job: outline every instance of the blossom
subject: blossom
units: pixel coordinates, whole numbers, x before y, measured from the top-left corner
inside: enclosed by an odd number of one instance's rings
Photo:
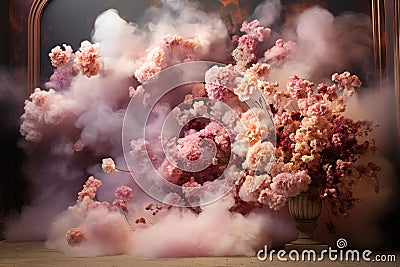
[[[300,99],[305,98],[307,97],[307,93],[314,85],[313,83],[309,81],[299,77],[295,75],[295,76],[290,77],[288,80],[288,89],[291,96],[292,97],[296,99]]]
[[[84,75],[88,77],[94,76],[98,74],[100,70],[101,65],[100,62],[100,57],[99,48],[100,44],[96,43],[97,44],[92,44],[88,41],[83,41],[80,48],[78,52],[75,53],[76,57],[74,61],[74,67],[78,70]]]
[[[49,54],[52,66],[53,66],[58,68],[64,66],[70,61],[73,50],[72,50],[71,46],[64,44],[63,45],[63,46],[65,49],[66,50],[62,50],[60,46],[57,46],[53,48]]]
[[[279,194],[283,195],[287,197],[293,197],[308,189],[308,186],[311,182],[311,177],[304,171],[301,171],[293,173],[281,173],[276,176],[272,178],[272,182],[270,186],[273,191]]]
[[[277,211],[281,210],[286,204],[287,203],[287,199],[286,197],[282,195],[277,193],[269,188],[265,188],[267,189],[262,190],[259,195],[258,202],[268,205],[270,209]]]
[[[237,76],[237,72],[233,70],[232,66],[229,65],[224,67],[214,66],[209,69],[205,74],[205,87],[207,94],[210,99],[215,99],[221,101],[226,102],[234,96],[233,89],[235,86],[235,80]]]
[[[248,77],[253,77],[260,80],[265,80],[267,77],[270,71],[270,65],[265,63],[259,64],[261,63],[258,63],[254,64],[249,68],[246,70],[245,75],[250,76]]]
[[[132,188],[131,188],[127,186],[120,186],[114,191],[114,195],[116,199],[119,199],[127,201],[131,200],[133,197],[133,192]]]
[[[86,239],[86,235],[84,229],[82,228],[71,228],[71,229],[67,231],[66,236],[67,243],[71,246],[79,245],[80,244]]]
[[[112,158],[104,158],[106,159],[102,159],[102,168],[105,173],[112,174],[117,172],[119,170],[117,170],[114,162]]]
[[[98,188],[102,186],[102,182],[100,180],[96,179],[92,176],[91,175],[85,183],[82,190],[78,193],[78,197],[77,201],[78,203],[82,202],[85,197],[89,197],[88,198],[93,200],[95,198]]]
[[[126,186],[119,186],[114,192],[115,199],[112,205],[112,206],[116,208],[120,208],[124,213],[128,213],[129,211],[128,212],[127,202],[133,198],[133,191],[130,187]]]
[[[234,92],[238,97],[240,101],[245,101],[249,100],[251,96],[257,89],[257,80],[252,77],[246,75],[242,78],[240,78],[240,77],[236,79],[238,81],[237,84],[234,89]]]
[[[164,61],[165,57],[165,53],[164,49],[163,49],[159,47],[155,47],[148,53],[147,57],[147,61],[153,62],[157,65],[160,66],[163,61]]]
[[[251,53],[251,52],[247,46],[243,45],[239,45],[238,47],[233,50],[231,54],[236,63],[235,68],[236,70],[241,71],[245,71],[248,64],[249,63],[256,58],[253,57],[255,57],[254,53]]]
[[[352,88],[353,87],[359,87],[363,84],[362,83],[356,75],[352,75],[347,71],[346,71],[341,74],[335,73],[332,76],[332,81],[337,82],[339,86],[339,88],[344,88],[348,90]]]
[[[264,60],[266,61],[270,61],[275,64],[279,65],[289,60],[291,55],[293,54],[296,45],[295,43],[291,41],[285,42],[281,39],[278,39],[273,47],[264,52]]]
[[[256,54],[258,50],[259,44],[256,40],[247,35],[242,35],[238,40],[238,47],[245,47],[245,51],[249,54],[251,62],[252,61],[256,59]]]
[[[201,155],[200,144],[201,140],[200,135],[200,133],[196,132],[188,135],[178,140],[178,148],[183,157],[184,157],[189,160],[195,160],[199,159]]]
[[[272,143],[268,142],[262,142],[260,141],[250,147],[247,153],[246,158],[246,166],[253,170],[262,171],[267,171],[269,168],[274,158],[274,153],[275,151],[273,146]]]
[[[205,86],[205,84],[201,83],[196,83],[192,88],[192,94],[194,98],[203,97],[207,96],[207,92]]]
[[[247,175],[244,182],[242,186],[247,194],[251,194],[256,193],[262,190],[264,185],[268,185],[271,181],[271,177],[267,174],[263,175],[257,175],[253,176],[251,175]]]
[[[164,43],[167,47],[178,46],[182,44],[183,42],[183,37],[181,36],[168,34],[162,38]]]
[[[260,23],[258,20],[254,20],[249,22],[244,21],[242,24],[240,31],[245,33],[252,38],[260,42],[263,42],[265,38],[269,37],[271,32],[271,29],[260,26],[259,27]]]
[[[153,77],[161,71],[161,67],[156,64],[153,62],[145,62],[140,68],[135,71],[135,76],[136,78],[140,83],[144,83]]]

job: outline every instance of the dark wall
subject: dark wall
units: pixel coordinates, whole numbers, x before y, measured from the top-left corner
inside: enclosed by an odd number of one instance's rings
[[[29,11],[33,0],[1,0],[0,5],[0,113],[0,152],[0,240],[2,237],[2,231],[5,215],[19,212],[22,207],[25,203],[26,181],[23,174],[23,163],[24,156],[22,151],[18,148],[18,144],[20,137],[18,129],[19,127],[19,118],[23,111],[23,101],[27,94],[27,24]]]
[[[8,21],[9,13],[9,5],[8,1],[2,1],[0,4],[0,35],[2,38],[0,49],[0,68],[9,65],[9,19]],[[0,182],[0,240],[2,237],[3,220],[5,213],[5,205],[3,196],[3,192],[5,187],[3,182]],[[1,174],[0,177],[1,181],[3,181],[3,177]],[[3,140],[0,140],[1,144]]]
[[[0,65],[8,65],[9,63],[9,10],[9,5],[8,1],[1,1],[0,4],[0,36],[2,37],[0,53]]]

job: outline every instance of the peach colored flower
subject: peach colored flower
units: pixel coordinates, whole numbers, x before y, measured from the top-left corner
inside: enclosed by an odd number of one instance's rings
[[[242,79],[241,77],[236,79],[237,83],[237,84],[234,89],[234,92],[238,97],[240,101],[245,101],[249,100],[252,94],[258,89],[258,85],[257,80],[256,78],[251,76],[245,75]]]
[[[135,71],[135,76],[140,83],[144,83],[148,80],[153,77],[161,71],[161,67],[159,67],[156,63],[152,62],[145,62],[140,68]]]
[[[74,67],[78,70],[84,75],[88,77],[94,76],[98,74],[100,71],[101,64],[100,63],[99,43],[93,44],[92,44],[88,41],[83,41],[80,48],[78,52],[75,53],[76,57],[74,61]]]
[[[81,244],[86,238],[85,232],[83,228],[72,228],[66,233],[66,237],[67,243],[71,246],[73,246]]]
[[[250,147],[247,153],[246,158],[246,162],[248,167],[253,170],[260,171],[267,171],[269,168],[271,164],[274,159],[274,154],[275,150],[273,146],[270,142],[262,142],[260,141]]]
[[[106,159],[102,159],[102,168],[105,173],[112,174],[117,172],[119,170],[117,170],[114,162],[112,158],[104,158]]]
[[[72,50],[71,46],[64,44],[63,43],[63,47],[65,48],[65,51],[60,48],[62,47],[58,46],[54,47],[49,54],[52,66],[57,67],[61,67],[65,65],[70,61],[73,50]]]
[[[165,58],[165,53],[164,49],[163,49],[159,47],[156,47],[152,49],[147,56],[147,61],[149,61],[153,62],[157,65],[161,65]]]
[[[249,77],[254,77],[261,80],[265,80],[270,72],[270,65],[265,63],[259,64],[261,63],[257,63],[255,64],[254,64],[249,68],[246,71],[246,75],[251,76]]]

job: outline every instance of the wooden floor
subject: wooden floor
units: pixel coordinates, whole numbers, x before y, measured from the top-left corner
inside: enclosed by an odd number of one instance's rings
[[[234,267],[261,266],[328,266],[336,267],[343,266],[381,266],[400,267],[400,253],[396,253],[397,262],[385,263],[351,262],[334,262],[327,260],[320,262],[281,262],[276,259],[270,263],[269,261],[263,262],[259,261],[256,257],[213,257],[189,258],[147,259],[140,259],[127,255],[86,258],[79,258],[67,256],[60,252],[47,249],[42,242],[14,242],[0,241],[0,267],[7,266],[51,267],[51,266],[86,267],[124,266],[153,267],[178,267],[182,266],[189,267],[200,267],[204,266],[225,267],[230,266]]]

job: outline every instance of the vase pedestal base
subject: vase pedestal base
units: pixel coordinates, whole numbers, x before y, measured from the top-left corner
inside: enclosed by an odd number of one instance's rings
[[[310,250],[317,252],[315,253],[319,254],[324,250],[328,250],[328,246],[325,244],[315,242],[317,243],[315,244],[301,244],[292,242],[284,245],[284,248],[286,252],[293,250],[300,252],[301,252],[305,250],[312,251]]]

